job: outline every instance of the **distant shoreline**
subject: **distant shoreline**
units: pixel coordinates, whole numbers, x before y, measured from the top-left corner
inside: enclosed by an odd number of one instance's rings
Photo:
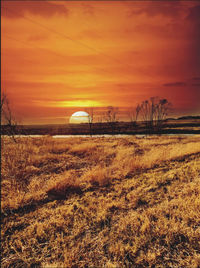
[[[72,136],[81,135],[87,135],[91,136],[100,135],[147,135],[178,134],[200,134],[200,119],[196,118],[189,118],[185,119],[184,118],[180,119],[170,119],[163,121],[161,128],[153,127],[154,128],[148,127],[146,122],[136,122],[138,123],[130,122],[122,122],[106,123],[108,122],[100,123],[94,123],[90,126],[88,123],[80,124],[66,124],[44,125],[19,125],[13,128],[12,133],[19,135],[48,135],[52,136],[57,135],[74,135]],[[7,135],[9,132],[9,126],[1,125],[1,131],[2,135]]]

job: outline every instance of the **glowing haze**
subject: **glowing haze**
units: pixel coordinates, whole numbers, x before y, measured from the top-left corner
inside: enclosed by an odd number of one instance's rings
[[[23,123],[65,123],[73,112],[86,109],[90,107],[95,107],[99,113],[107,106],[116,106],[124,110],[152,96],[166,97],[174,106],[174,114],[181,115],[185,114],[196,115],[200,113],[200,4],[196,1],[137,1],[87,1],[2,1],[1,33],[2,77],[1,86],[8,96],[16,115],[21,118]]]

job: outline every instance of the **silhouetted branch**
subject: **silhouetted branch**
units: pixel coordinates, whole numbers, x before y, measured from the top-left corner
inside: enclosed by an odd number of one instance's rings
[[[110,125],[112,132],[112,134],[114,134],[116,127],[116,122],[118,121],[117,116],[117,115],[119,111],[119,109],[117,107],[109,106],[108,105],[107,110],[104,117],[105,117],[105,121]]]
[[[5,134],[11,136],[12,136],[13,140],[16,142],[15,136],[17,131],[17,122],[13,115],[12,111],[10,107],[9,101],[7,96],[3,91],[1,98],[1,121],[2,125],[4,125]]]

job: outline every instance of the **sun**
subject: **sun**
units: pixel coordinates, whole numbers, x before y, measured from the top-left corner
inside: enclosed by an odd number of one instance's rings
[[[76,111],[78,112],[73,113],[70,118],[69,122],[72,124],[88,123],[89,123],[90,119],[90,115],[87,112],[83,111]]]

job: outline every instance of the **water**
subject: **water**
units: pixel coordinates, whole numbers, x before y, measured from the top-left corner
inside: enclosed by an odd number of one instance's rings
[[[129,137],[133,136],[138,137],[145,137],[145,135],[136,135],[120,134],[112,135],[106,134],[102,134],[100,135],[92,135],[93,138],[102,137],[117,137],[115,138]],[[91,138],[91,136],[89,135],[54,135],[50,136],[50,137],[58,139],[56,138],[76,138],[74,137],[81,138]],[[18,138],[18,137],[22,138],[27,137],[35,138],[39,138],[44,137],[49,135],[14,135],[14,137]],[[0,135],[3,137],[10,137],[7,135]]]
[[[110,137],[121,138],[130,137],[143,138],[148,137],[165,136],[174,136],[178,137],[187,136],[195,136],[198,134],[161,134],[163,135],[153,134],[149,135],[141,134],[132,135],[126,134],[115,134],[117,135],[103,134],[105,135],[101,134],[103,135],[92,135],[92,138],[105,137]],[[54,135],[53,138],[72,138],[76,137],[80,138],[91,138],[91,136],[89,135]]]
[[[92,135],[93,138],[104,137],[117,137],[115,138],[130,137],[134,135],[119,134],[113,135],[106,134],[103,134],[99,135]],[[51,137],[56,138],[70,138],[78,137],[81,138],[79,137],[83,138],[81,137],[86,138],[91,138],[91,136],[89,135],[55,135]],[[135,135],[133,136],[140,137],[145,137],[145,135]]]
[[[24,137],[29,137],[34,138],[43,137],[46,135],[14,135],[15,138],[21,137],[19,138]],[[13,137],[11,136],[5,135],[1,135],[1,137]]]
[[[112,137],[119,138],[132,137],[141,138],[157,136],[174,136],[178,137],[189,136],[197,136],[197,134],[164,134],[160,135],[154,134],[149,135],[141,134],[136,135],[122,134],[111,135],[109,134],[102,134],[100,135],[93,135],[92,138],[105,137]],[[54,135],[50,137],[57,139],[62,138],[91,138],[91,136],[89,135]],[[46,136],[48,135],[16,135],[13,137],[19,138],[17,137],[24,138],[22,137],[37,138],[41,138]],[[6,135],[1,135],[1,137],[9,137]]]

